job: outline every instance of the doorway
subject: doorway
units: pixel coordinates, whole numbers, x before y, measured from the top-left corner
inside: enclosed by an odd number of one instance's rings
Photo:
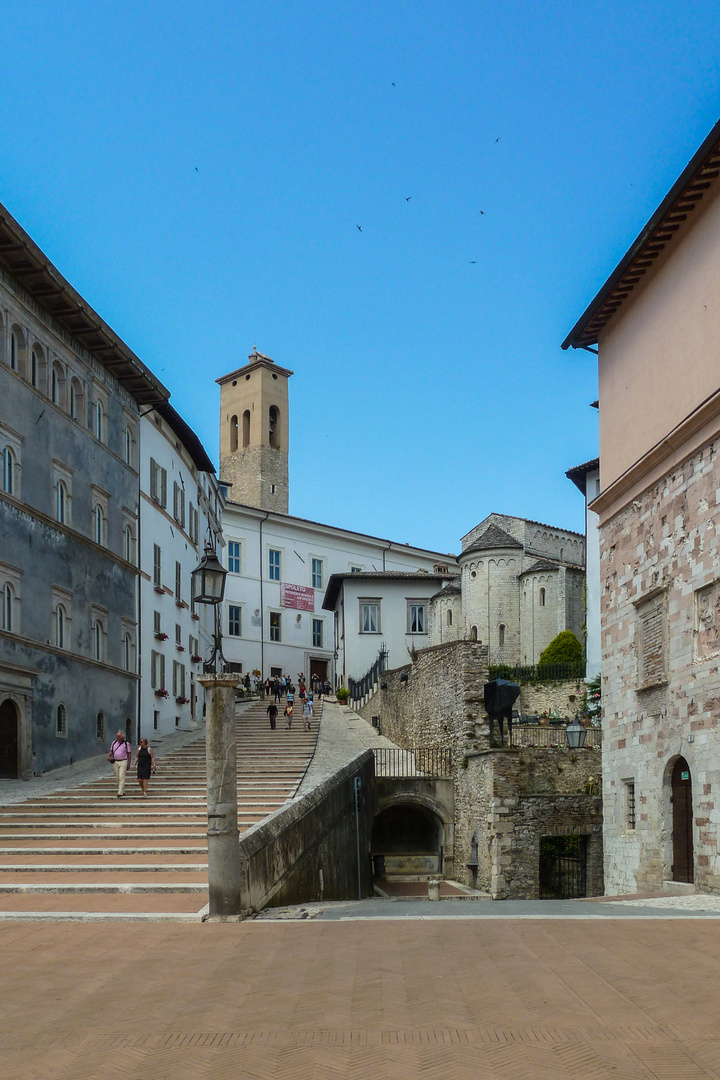
[[[694,877],[692,786],[690,769],[686,760],[681,757],[675,763],[672,774],[672,843],[673,847],[672,880],[679,882],[693,883]]]
[[[323,682],[327,679],[327,674],[328,662],[329,661],[310,657],[310,676],[311,680],[315,676]]]
[[[19,778],[18,753],[19,715],[16,705],[10,699],[6,699],[0,706],[0,779],[15,779]]]
[[[540,838],[539,879],[539,899],[567,899],[584,898],[586,894],[587,870],[587,836],[568,835],[570,836],[548,836]]]
[[[443,863],[443,833],[442,822],[429,810],[423,806],[411,803],[404,803],[382,810],[375,820],[372,828],[371,847],[375,877],[386,877],[390,875],[410,875],[424,877],[442,873]]]

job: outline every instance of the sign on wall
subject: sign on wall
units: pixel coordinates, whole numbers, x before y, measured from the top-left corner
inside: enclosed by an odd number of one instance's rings
[[[280,600],[281,606],[308,611],[314,611],[314,589],[309,587],[284,582],[281,586],[281,593]]]

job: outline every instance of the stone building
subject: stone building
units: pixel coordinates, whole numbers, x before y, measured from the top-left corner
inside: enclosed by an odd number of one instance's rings
[[[547,645],[560,632],[569,629],[582,641],[584,624],[583,589],[585,570],[585,544],[582,535],[524,519],[492,513],[462,538],[462,550],[458,558],[460,581],[442,589],[432,598],[430,620],[430,644],[439,644],[462,637],[487,644],[491,664],[534,665]]]
[[[2,457],[0,511],[0,776],[25,778],[101,752],[111,729],[119,724],[135,735],[138,705],[137,653],[139,408],[165,401],[170,393],[69,284],[10,214],[0,205],[0,450]]]
[[[673,887],[720,891],[720,799],[720,500],[716,457],[720,432],[720,392],[717,357],[720,326],[717,269],[720,252],[720,128],[717,124],[562,344],[598,352],[600,423],[600,493],[591,505],[600,520],[600,540],[604,753],[605,872],[608,891],[630,892]]]
[[[217,380],[221,388],[220,418],[221,482],[227,495],[221,515],[228,573],[223,614],[224,653],[234,670],[244,673],[260,671],[264,677],[285,673],[294,678],[300,673],[328,678],[334,685],[344,677],[360,678],[366,671],[348,668],[334,618],[322,605],[332,575],[444,573],[450,568],[457,570],[456,557],[287,514],[288,508],[289,410],[288,381],[293,372],[277,365],[268,357],[255,351],[248,358],[248,364]],[[383,639],[382,623],[374,622],[360,643],[376,657]],[[425,629],[418,631],[421,641],[428,639],[424,610],[419,616]],[[369,651],[364,647],[352,654],[364,661]],[[406,608],[403,600],[402,619],[405,630]],[[369,593],[369,603],[378,599]]]
[[[599,459],[595,458],[567,471],[566,475],[575,485],[584,497],[585,503],[586,539],[585,612],[586,679],[590,680],[595,679],[601,672],[600,598],[601,592],[600,569],[600,554],[598,524],[598,516],[590,505],[600,492],[600,478]]]

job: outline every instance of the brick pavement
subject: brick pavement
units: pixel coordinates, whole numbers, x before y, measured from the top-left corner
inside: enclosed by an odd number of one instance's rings
[[[714,921],[463,921],[257,922],[239,924],[159,924],[128,929],[127,943],[118,947],[118,929],[106,924],[0,924],[0,1079],[5,1080],[243,1080],[368,1078],[470,1080],[703,1080],[720,1077],[720,926]]]

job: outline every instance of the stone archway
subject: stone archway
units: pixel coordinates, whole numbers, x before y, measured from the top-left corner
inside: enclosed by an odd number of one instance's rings
[[[16,779],[20,776],[19,765],[19,738],[20,716],[17,706],[10,698],[6,698],[0,705],[0,779]]]
[[[689,764],[683,757],[679,757],[674,764],[671,777],[672,801],[672,880],[679,882],[693,883],[694,879],[693,812],[692,795],[692,780]]]
[[[441,817],[430,808],[415,800],[394,800],[379,812],[374,819],[371,836],[371,848],[375,877],[425,876],[442,874],[443,870],[445,839],[445,826]]]

